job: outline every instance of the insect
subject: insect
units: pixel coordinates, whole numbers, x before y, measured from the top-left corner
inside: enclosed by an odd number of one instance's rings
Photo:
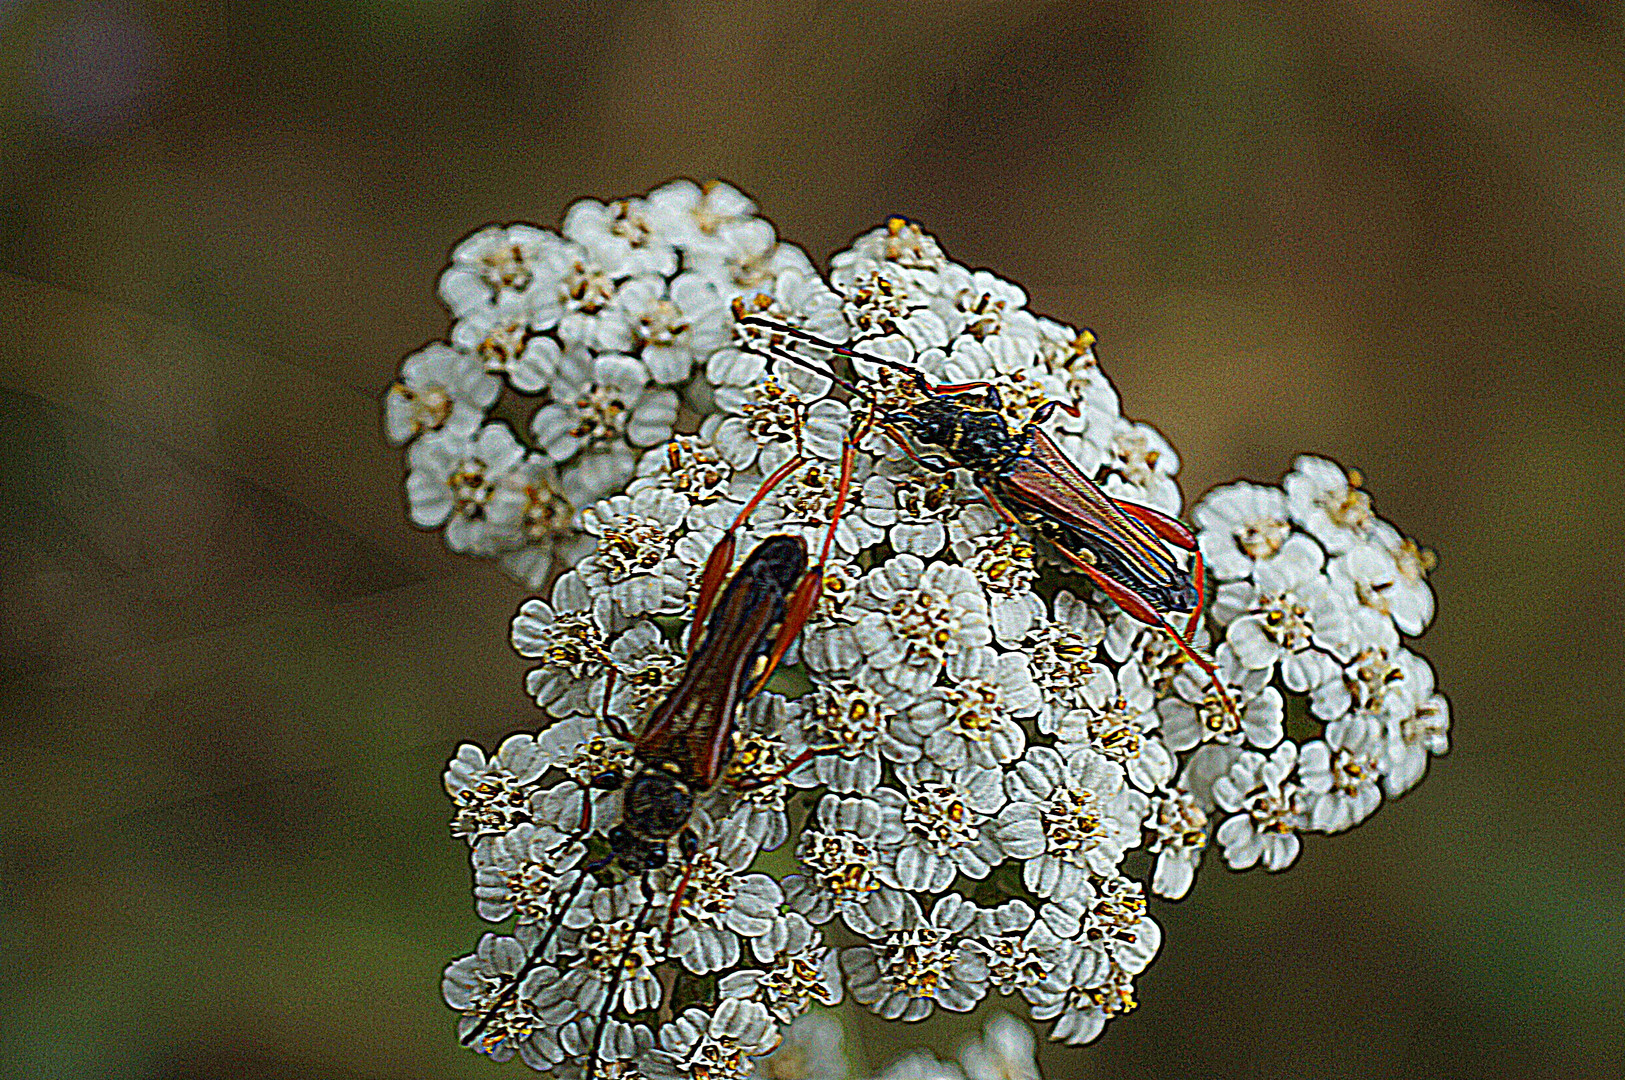
[[[673,893],[666,929],[668,940],[701,844],[692,820],[699,801],[722,783],[734,753],[738,708],[761,690],[810,615],[823,583],[819,567],[809,572],[807,544],[800,536],[776,535],[759,542],[722,588],[734,555],[734,532],[761,495],[744,510],[709,558],[702,579],[689,639],[690,655],[682,678],[634,736],[624,721],[607,713],[615,672],[612,667],[605,688],[605,725],[613,735],[632,744],[630,771],[610,769],[589,779],[590,789],[624,792],[619,819],[607,830],[609,853],[587,864],[525,963],[461,1041],[472,1046],[544,957],[570,905],[587,879],[617,864],[628,874],[646,875],[667,866],[674,843],[685,866]],[[606,1026],[628,963],[624,958],[614,966],[585,1067],[585,1080],[593,1077]],[[771,777],[727,781],[740,790],[753,790],[787,775],[811,755],[809,750]],[[571,842],[585,839],[593,830],[591,794],[583,790],[581,822]],[[630,939],[636,939],[650,915],[657,894],[644,880],[648,899],[637,916]]]
[[[740,315],[738,323],[761,336],[746,338],[746,347],[814,371],[870,405],[872,421],[920,466],[935,472],[968,469],[991,506],[1012,526],[1025,525],[1046,538],[1055,549],[1134,619],[1168,633],[1184,655],[1208,676],[1225,711],[1239,723],[1239,715],[1214,666],[1191,644],[1204,608],[1204,568],[1194,532],[1178,519],[1147,506],[1109,496],[1073,462],[1040,427],[1058,408],[1079,416],[1077,407],[1053,400],[1042,403],[1025,426],[1014,428],[1004,416],[998,388],[986,382],[934,386],[921,371],[894,359],[862,353],[759,316]],[[793,341],[903,374],[903,395],[882,396],[817,364],[788,345]],[[1191,569],[1182,567],[1169,548],[1191,553]],[[940,447],[945,454],[920,454],[915,445]],[[1183,634],[1170,620],[1188,615]]]

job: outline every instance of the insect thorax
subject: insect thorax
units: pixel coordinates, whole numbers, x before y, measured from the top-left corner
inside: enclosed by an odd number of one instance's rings
[[[982,395],[957,394],[930,397],[907,410],[891,414],[888,421],[902,427],[916,442],[943,447],[958,465],[977,473],[996,473],[1005,468],[1021,449],[1023,436],[1012,432],[1002,412],[984,405]]]

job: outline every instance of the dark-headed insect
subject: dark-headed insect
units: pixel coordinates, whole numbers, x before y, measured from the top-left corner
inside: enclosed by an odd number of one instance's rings
[[[984,382],[934,386],[921,371],[889,357],[865,354],[760,316],[740,315],[738,323],[746,332],[742,345],[776,361],[786,361],[814,371],[870,405],[871,420],[920,466],[938,473],[961,467],[971,473],[989,503],[1011,525],[1025,525],[1046,538],[1055,549],[1134,619],[1167,632],[1187,658],[1208,675],[1224,710],[1239,722],[1239,715],[1212,662],[1197,651],[1191,640],[1200,624],[1204,603],[1204,571],[1195,535],[1183,522],[1158,510],[1108,495],[1076,465],[1040,427],[1058,408],[1079,416],[1075,406],[1055,401],[1043,402],[1026,425],[1015,427],[1006,419],[997,387]],[[799,344],[902,373],[901,385],[885,396],[861,381],[846,380],[831,366],[815,362],[793,346]],[[1174,550],[1191,553],[1190,570],[1175,559]],[[919,446],[939,447],[943,454],[920,453]],[[1183,633],[1170,620],[1188,617]]]
[[[605,997],[585,1053],[584,1078],[592,1079],[623,976],[634,961],[626,953],[644,933],[658,892],[650,886],[649,874],[669,865],[674,844],[684,867],[673,891],[665,931],[668,940],[702,843],[694,821],[700,801],[723,783],[748,791],[780,778],[799,765],[805,755],[770,777],[736,778],[730,774],[740,707],[760,691],[809,616],[823,582],[817,567],[809,574],[807,546],[800,536],[776,535],[759,542],[728,580],[734,552],[732,528],[707,561],[689,639],[690,655],[682,677],[635,735],[621,719],[607,715],[615,669],[606,684],[604,724],[612,735],[631,743],[630,769],[610,768],[591,777],[582,793],[581,821],[565,847],[586,841],[594,829],[592,790],[622,792],[619,819],[607,830],[608,852],[584,865],[522,967],[461,1037],[472,1046],[511,1001],[534,969],[548,960],[548,950],[585,882],[616,865],[629,877],[641,875],[641,892],[647,896],[614,960]],[[562,970],[567,958],[556,958]]]

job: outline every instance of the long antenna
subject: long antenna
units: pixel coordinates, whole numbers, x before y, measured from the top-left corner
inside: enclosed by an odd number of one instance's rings
[[[614,857],[610,855],[583,866],[580,875],[570,889],[567,898],[537,944],[532,949],[525,963],[509,984],[493,1001],[477,1024],[460,1040],[463,1045],[470,1045],[486,1029],[517,991],[530,973],[543,959],[548,944],[562,923],[586,880],[610,864]],[[591,790],[583,788],[583,800],[591,800]],[[572,843],[582,839],[592,830],[587,830],[572,839]]]
[[[913,367],[893,358],[862,353],[847,346],[825,340],[807,332],[760,316],[745,316],[738,319],[738,323],[791,337],[822,349],[851,358],[888,367],[915,378],[921,377],[922,373]],[[797,360],[805,364],[805,360]]]
[[[614,1009],[619,985],[627,967],[625,960],[627,952],[631,950],[654,903],[656,892],[648,886],[648,870],[640,879],[640,884],[649,896],[634,922],[631,934],[618,960],[615,964],[604,1005],[595,1029],[591,1048],[582,1080],[593,1080],[604,1032],[611,1013]]]

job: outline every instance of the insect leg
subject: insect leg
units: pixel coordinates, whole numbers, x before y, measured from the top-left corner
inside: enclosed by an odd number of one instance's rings
[[[1094,566],[1085,562],[1063,547],[1056,545],[1054,549],[1075,565],[1128,614],[1140,622],[1162,630],[1172,638],[1185,656],[1208,676],[1226,712],[1239,724],[1241,720],[1239,710],[1225,688],[1213,664],[1199,653],[1182,634],[1168,622],[1166,617],[1137,594],[1118,583]],[[1196,614],[1201,614],[1201,606],[1199,602]]]
[[[804,576],[786,605],[785,614],[763,669],[744,691],[740,700],[748,700],[762,689],[805,624],[821,595],[824,582],[824,571],[839,521],[850,493],[857,443],[874,425],[873,411],[857,433],[849,430],[843,445],[841,474],[830,522],[817,562]]]
[[[1157,537],[1186,551],[1195,551],[1197,547],[1196,537],[1189,527],[1182,521],[1153,508],[1142,504],[1107,496],[1123,513],[1139,521],[1150,529]]]
[[[693,873],[699,846],[697,837],[691,829],[685,828],[679,835],[679,845],[685,856],[684,869],[674,890],[663,937],[664,946],[669,952],[674,924]]]
[[[746,793],[760,789],[785,778],[814,756],[816,751],[809,746],[787,764],[771,774],[746,778],[738,781],[730,781],[730,785],[737,791]]]
[[[627,742],[632,742],[633,738],[629,728],[620,718],[612,716],[610,712],[610,703],[616,679],[619,673],[615,665],[609,664],[603,694],[603,710],[602,721],[605,727],[615,737]],[[583,828],[587,827],[584,821]]]
[[[1205,609],[1205,567],[1202,555],[1199,549],[1193,548],[1192,578],[1197,592],[1197,601],[1186,630],[1186,639],[1192,639],[1200,625]]]
[[[1039,406],[1032,415],[1031,424],[1042,424],[1053,414],[1054,410],[1058,408],[1074,417],[1079,417],[1083,414],[1076,404],[1069,403],[1054,399],[1049,399]]]

